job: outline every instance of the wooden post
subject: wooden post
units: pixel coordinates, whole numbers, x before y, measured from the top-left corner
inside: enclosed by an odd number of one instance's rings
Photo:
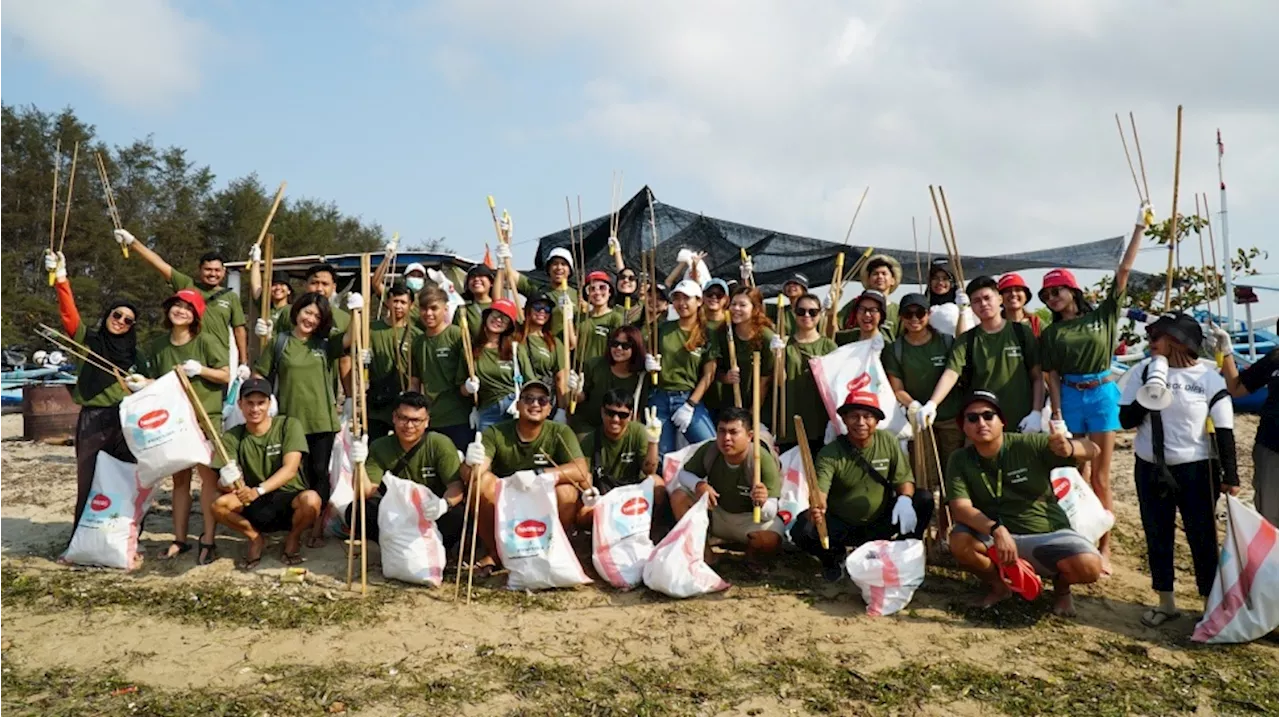
[[[220,461],[225,465],[232,461],[221,440],[221,427],[213,425],[209,416],[195,392],[190,380],[180,366],[175,366],[173,370],[182,385],[188,399],[195,411],[202,428],[213,447]],[[242,482],[236,482],[236,488],[243,487]]]
[[[801,416],[797,415],[793,418],[798,443],[801,453],[802,467],[809,490],[811,507],[817,507],[825,511],[826,503],[819,490],[816,471],[811,450],[808,442],[807,433]],[[825,518],[813,521],[818,532],[823,549],[829,549],[829,537]]]
[[[753,473],[752,482],[753,488],[761,482],[761,445],[760,400],[761,396],[760,385],[760,352],[754,352],[752,358],[752,374],[753,378],[752,395],[753,429]],[[753,522],[759,525],[762,521],[760,506],[753,505]]]
[[[261,284],[262,290],[259,319],[269,320],[271,313],[271,288],[273,284],[272,276],[273,270],[274,238],[272,234],[266,234],[264,241],[264,257],[262,269],[263,277]],[[259,352],[265,351],[272,340],[272,336],[259,336]]]
[[[282,181],[273,200],[273,201],[255,244],[261,245],[268,231],[275,214],[282,200],[287,183]]]
[[[726,309],[723,314],[723,323],[726,333],[726,338],[731,370],[739,368],[736,349],[736,342],[730,315],[730,312]],[[741,376],[739,371],[739,381],[732,386],[735,407],[739,408],[743,407],[741,385]]]
[[[1180,104],[1177,109],[1176,141],[1173,190],[1173,203],[1171,214],[1168,239],[1169,247],[1165,292],[1165,308],[1166,312],[1173,310],[1173,276],[1175,249],[1178,241],[1178,198],[1180,174],[1182,119],[1182,107]]]

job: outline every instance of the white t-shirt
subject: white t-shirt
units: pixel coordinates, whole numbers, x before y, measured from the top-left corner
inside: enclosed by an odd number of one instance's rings
[[[1210,456],[1210,437],[1207,431],[1206,418],[1211,416],[1216,427],[1233,429],[1233,408],[1229,396],[1218,400],[1210,411],[1209,402],[1216,394],[1226,389],[1225,381],[1212,365],[1199,363],[1189,368],[1169,368],[1167,382],[1173,398],[1169,407],[1160,412],[1164,428],[1165,462],[1168,466],[1207,460]],[[1134,445],[1135,455],[1148,462],[1155,463],[1151,421],[1149,415],[1138,427]],[[1133,404],[1142,385],[1141,375],[1150,358],[1132,367],[1133,376],[1125,384],[1120,405]]]

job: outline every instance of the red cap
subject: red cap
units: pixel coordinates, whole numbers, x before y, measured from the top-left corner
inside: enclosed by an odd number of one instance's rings
[[[603,282],[612,286],[611,278],[607,272],[601,270],[597,270],[589,273],[586,277],[587,284],[597,281]]]
[[[1062,268],[1057,268],[1046,273],[1043,278],[1041,291],[1051,288],[1058,287],[1065,287],[1075,290],[1080,290],[1079,284],[1073,274],[1069,270]]]
[[[508,318],[512,323],[513,327],[517,320],[518,312],[514,303],[507,299],[499,299],[492,302],[487,310],[493,310],[499,312]]]
[[[206,306],[204,298],[201,294],[193,289],[181,289],[164,302],[166,307],[176,300],[181,300],[189,304],[194,308],[197,318],[202,318]]]
[[[998,280],[998,291],[1002,293],[1009,288],[1022,288],[1030,294],[1029,288],[1024,279],[1017,273],[1006,273]]]

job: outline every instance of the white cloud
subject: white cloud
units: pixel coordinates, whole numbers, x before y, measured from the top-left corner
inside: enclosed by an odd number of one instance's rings
[[[199,88],[201,76],[200,65],[215,37],[205,23],[186,16],[171,0],[131,0],[112,2],[105,0],[8,0],[4,5],[4,31],[8,45],[46,62],[62,74],[81,78],[97,86],[106,98],[116,103],[151,108],[168,106]]]

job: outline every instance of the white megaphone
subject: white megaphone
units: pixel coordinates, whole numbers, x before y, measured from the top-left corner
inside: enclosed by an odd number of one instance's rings
[[[1168,362],[1165,357],[1157,355],[1152,357],[1146,369],[1146,382],[1138,389],[1137,400],[1140,405],[1152,411],[1159,411],[1168,407],[1172,401],[1172,394],[1167,385]]]

